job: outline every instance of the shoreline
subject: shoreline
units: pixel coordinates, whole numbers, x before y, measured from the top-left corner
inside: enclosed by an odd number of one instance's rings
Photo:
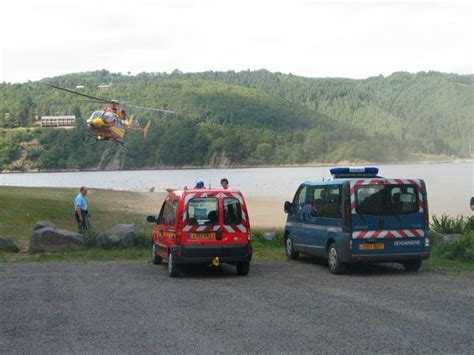
[[[185,166],[145,167],[138,169],[124,169],[116,170],[112,169],[108,170],[90,169],[84,169],[80,170],[76,169],[63,169],[57,170],[53,169],[49,170],[4,171],[0,171],[0,174],[24,174],[47,173],[61,173],[94,172],[109,172],[132,171],[148,171],[157,170],[161,171],[178,170],[221,170],[254,169],[288,168],[313,168],[324,167],[347,166],[366,166],[373,165],[377,166],[392,165],[403,165],[426,164],[440,164],[473,162],[474,158],[454,158],[448,159],[433,160],[408,160],[393,162],[343,161],[338,162],[316,163],[299,164],[251,165],[235,165],[227,167],[192,166]]]

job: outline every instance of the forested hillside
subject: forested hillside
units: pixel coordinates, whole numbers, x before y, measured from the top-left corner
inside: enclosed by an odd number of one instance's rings
[[[184,73],[143,73],[135,76],[116,74],[103,71],[73,74],[22,84],[0,84],[0,170],[114,168],[129,168],[179,166],[222,166],[288,164],[346,161],[396,161],[412,159],[418,153],[466,156],[470,153],[472,137],[474,104],[473,77],[432,72],[415,74],[397,73],[385,78],[381,76],[360,80],[338,79],[312,79],[264,71]],[[144,124],[147,120],[153,121],[149,136],[145,142],[138,131],[126,135],[124,148],[103,142],[94,145],[82,143],[85,121],[91,112],[101,107],[82,98],[50,88],[47,83],[74,89],[80,84],[83,93],[126,101],[145,106],[159,107],[176,111],[173,115],[137,110],[130,111]],[[73,114],[80,119],[75,130],[35,128],[35,116]],[[110,84],[110,89],[97,90],[99,84]]]

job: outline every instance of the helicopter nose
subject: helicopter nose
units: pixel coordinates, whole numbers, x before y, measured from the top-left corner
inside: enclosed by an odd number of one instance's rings
[[[87,123],[89,127],[99,128],[103,126],[104,125],[104,121],[99,117],[92,119],[87,120]]]

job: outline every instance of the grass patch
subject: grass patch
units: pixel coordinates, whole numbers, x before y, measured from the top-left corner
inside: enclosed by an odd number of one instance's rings
[[[474,272],[474,263],[472,262],[445,259],[433,253],[427,261],[423,261],[423,268],[426,269],[439,270],[443,270],[455,272]]]
[[[0,235],[8,237],[24,251],[27,247],[32,230],[37,221],[42,220],[52,221],[57,227],[75,231],[77,227],[74,217],[73,200],[78,193],[78,189],[59,188],[9,187],[4,186],[0,188]],[[97,234],[117,224],[124,223],[137,225],[139,232],[148,233],[151,229],[151,225],[145,222],[145,213],[136,211],[136,206],[140,204],[143,199],[143,193],[134,192],[103,190],[94,189],[87,198],[90,206],[92,228]],[[156,211],[160,207],[157,202]]]
[[[283,241],[283,229],[263,229],[265,230],[257,229],[252,230],[251,240],[253,248],[253,256],[254,260],[278,261],[282,261],[286,260],[286,258]]]

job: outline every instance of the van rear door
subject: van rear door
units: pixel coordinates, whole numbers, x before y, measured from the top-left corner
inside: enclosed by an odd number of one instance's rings
[[[220,198],[222,203],[223,217],[222,235],[223,245],[236,244],[248,244],[248,237],[250,233],[250,227],[246,205],[241,194],[239,193],[223,192],[218,195]]]
[[[210,192],[191,192],[185,196],[184,205],[182,238],[183,244],[191,245],[212,246],[222,246],[222,234],[219,230],[220,223],[219,206],[219,200],[216,195]]]
[[[351,199],[353,251],[354,255],[371,254],[403,254],[425,252],[425,234],[428,228],[425,217],[426,195],[423,180],[405,179],[363,179],[351,181]]]

